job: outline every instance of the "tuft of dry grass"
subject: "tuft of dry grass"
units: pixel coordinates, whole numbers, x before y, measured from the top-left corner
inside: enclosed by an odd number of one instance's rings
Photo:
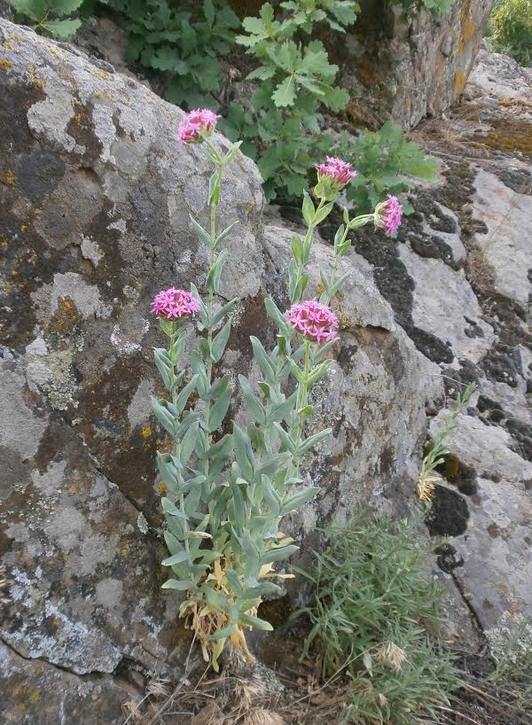
[[[261,708],[250,712],[243,720],[243,725],[286,725],[285,720],[277,713]]]

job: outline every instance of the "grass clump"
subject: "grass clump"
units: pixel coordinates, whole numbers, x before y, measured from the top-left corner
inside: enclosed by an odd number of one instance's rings
[[[512,691],[514,702],[532,714],[532,618],[519,617],[513,620],[509,612],[505,612],[498,626],[488,630],[486,634],[490,647],[490,653],[496,667],[487,679],[496,687],[502,686]]]
[[[432,714],[439,705],[448,705],[450,693],[458,686],[458,676],[451,659],[430,634],[439,624],[440,592],[428,575],[426,564],[428,549],[416,534],[414,522],[392,521],[388,516],[361,510],[348,527],[332,529],[330,544],[323,553],[317,555],[317,567],[312,577],[316,590],[315,604],[308,611],[313,626],[305,646],[320,651],[324,676],[329,677],[343,669],[349,681],[348,697],[342,721],[354,723],[393,723],[399,725],[412,723],[417,713]]]

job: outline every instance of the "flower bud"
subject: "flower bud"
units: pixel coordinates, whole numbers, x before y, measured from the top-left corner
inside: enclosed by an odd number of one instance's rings
[[[352,167],[350,163],[334,157],[326,157],[325,161],[317,166],[318,178],[318,182],[314,189],[315,196],[326,201],[331,201],[336,197],[340,190],[346,186],[357,173]]]
[[[377,205],[374,212],[374,222],[376,227],[383,228],[388,236],[394,236],[401,224],[403,213],[402,207],[397,197],[389,195],[387,200]]]
[[[212,134],[216,126],[217,122],[221,116],[207,109],[196,109],[185,115],[179,126],[178,133],[179,139],[184,143],[201,143],[204,138]]]

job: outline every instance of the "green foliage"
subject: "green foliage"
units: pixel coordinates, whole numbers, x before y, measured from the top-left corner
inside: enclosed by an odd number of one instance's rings
[[[80,19],[71,17],[80,7],[84,0],[9,0],[18,18],[29,20],[36,31],[61,39],[67,39],[74,35],[82,23]]]
[[[243,109],[234,104],[229,109],[224,129],[230,136],[243,138],[243,149],[255,158],[265,181],[265,192],[270,198],[276,195],[292,197],[301,195],[307,183],[307,175],[311,166],[321,160],[324,151],[332,147],[332,140],[320,132],[320,106],[335,112],[341,110],[347,102],[348,94],[334,84],[338,67],[330,62],[322,42],[308,38],[317,23],[324,22],[336,31],[345,32],[345,27],[355,21],[358,4],[350,0],[291,0],[281,3],[278,13],[268,2],[261,7],[259,17],[248,17],[242,22],[246,34],[237,36],[237,42],[245,47],[259,65],[247,77],[261,82],[251,99],[250,109]]]
[[[500,0],[491,14],[488,27],[488,33],[491,45],[498,51],[511,55],[520,65],[528,66],[532,65],[532,0]]]
[[[350,681],[344,721],[409,725],[414,722],[417,711],[431,712],[435,705],[448,703],[448,697],[457,684],[457,676],[450,659],[429,637],[424,627],[438,625],[440,593],[426,572],[427,549],[416,534],[415,524],[405,521],[393,521],[383,514],[376,515],[363,508],[348,527],[332,529],[332,541],[323,554],[317,555],[317,568],[312,578],[316,588],[316,602],[309,611],[312,627],[305,651],[314,646],[321,653],[325,677],[344,669]]]
[[[407,141],[399,125],[388,121],[377,132],[363,131],[353,144],[350,138],[342,138],[339,145],[339,155],[351,161],[358,174],[353,180],[347,191],[348,198],[355,203],[359,211],[367,211],[372,208],[388,194],[399,194],[412,187],[414,178],[430,181],[434,180],[439,167],[438,161],[434,158],[426,155],[417,144]],[[409,211],[406,205],[404,210]]]
[[[495,668],[487,680],[497,686],[503,686],[512,692],[514,703],[522,706],[528,711],[532,711],[532,618],[518,617],[506,612],[496,626],[486,631],[486,635],[490,648],[490,653],[495,663]]]
[[[189,0],[177,3],[173,0],[102,0],[124,15],[129,36],[128,61],[167,75],[168,81],[165,95],[171,102],[191,108],[199,106],[213,107],[217,105],[215,97],[222,85],[222,75],[219,58],[229,51],[234,42],[235,30],[241,23],[224,0]]]

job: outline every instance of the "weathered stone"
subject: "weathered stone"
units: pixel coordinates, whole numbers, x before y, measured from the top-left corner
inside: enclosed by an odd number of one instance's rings
[[[0,554],[8,580],[2,612],[0,667],[11,696],[3,701],[3,717],[28,722],[57,722],[75,706],[87,722],[116,722],[125,693],[121,683],[126,675],[175,675],[181,669],[183,634],[176,620],[178,597],[161,591],[160,510],[154,486],[154,453],[163,437],[150,415],[149,398],[158,388],[149,350],[159,336],[149,314],[150,297],[163,285],[204,285],[207,256],[192,232],[189,212],[205,222],[209,168],[202,148],[175,143],[180,110],[166,104],[141,85],[25,29],[0,20],[0,181],[3,338],[0,401],[6,424],[0,432],[1,477],[0,482]],[[445,183],[412,197],[416,209],[395,240],[368,226],[358,232],[340,267],[351,274],[338,306],[342,328],[330,375],[315,388],[313,430],[331,425],[333,437],[317,447],[304,474],[321,488],[316,501],[287,523],[309,551],[316,542],[316,525],[345,521],[361,501],[396,512],[406,509],[417,477],[426,430],[425,405],[430,403],[433,433],[442,422],[434,403],[474,379],[480,387],[450,444],[458,472],[439,484],[429,527],[441,533],[452,527],[457,555],[436,554],[450,589],[448,608],[461,613],[448,627],[449,636],[475,638],[470,626],[496,624],[506,606],[526,613],[530,584],[525,567],[529,539],[532,430],[527,404],[532,385],[532,341],[527,329],[526,222],[530,200],[525,160],[502,156],[499,148],[485,162],[464,160],[461,145],[444,170]],[[264,297],[271,293],[282,308],[287,304],[285,271],[292,231],[276,218],[262,219],[263,200],[257,168],[239,155],[230,169],[222,196],[220,225],[240,220],[227,242],[233,260],[223,275],[222,298],[239,297],[224,367],[236,384],[238,372],[254,374],[249,334],[272,344],[276,335],[264,312]],[[484,112],[480,138],[490,138],[490,123],[500,124],[505,105],[495,103],[493,82],[488,93],[478,86],[472,105]],[[314,249],[309,295],[317,292],[320,270],[331,265],[330,235],[338,218],[336,210]],[[459,121],[458,145],[475,134],[468,118]],[[39,678],[54,692],[42,709]],[[22,711],[19,693],[38,692]],[[499,228],[503,237],[492,247],[485,244]],[[519,253],[519,264],[507,258],[511,243]],[[450,129],[443,128],[446,155]]]
[[[10,688],[14,696],[3,699],[1,720],[33,723],[68,721],[75,708],[83,722],[120,722],[120,704],[127,694],[113,679],[132,673],[176,676],[183,661],[183,635],[177,619],[178,598],[159,589],[166,576],[159,563],[165,552],[159,538],[139,515],[140,506],[157,525],[159,508],[154,491],[154,451],[160,436],[150,418],[149,395],[156,390],[150,350],[157,333],[149,317],[149,302],[155,291],[166,284],[204,281],[207,258],[192,232],[189,211],[204,222],[209,170],[203,152],[176,143],[180,110],[165,103],[136,82],[100,68],[78,52],[71,52],[21,27],[0,20],[0,185],[2,268],[3,361],[0,376],[0,398],[4,423],[0,432],[0,452],[4,474],[0,481],[0,555],[8,579],[1,616],[3,690]],[[263,260],[257,240],[263,198],[256,166],[240,155],[231,168],[232,183],[225,186],[220,207],[221,224],[239,219],[239,232],[227,240],[236,261],[223,277],[222,292],[226,297],[256,295],[261,285]],[[57,691],[40,706],[46,686]],[[228,143],[219,136],[214,142],[226,147]]]
[[[29,661],[22,658],[0,642],[0,674],[3,686],[3,694],[0,712],[4,723],[15,723],[19,725],[49,725],[53,723],[68,723],[79,722],[85,725],[118,725],[124,721],[122,703],[132,698],[127,688],[119,685],[113,678],[106,676],[95,676],[81,678],[41,661]]]
[[[480,49],[476,63],[471,72],[465,96],[474,97],[479,94],[495,100],[500,99],[523,101],[520,111],[524,116],[529,112],[526,101],[532,82],[532,69],[519,65],[514,59],[507,55],[492,52],[484,41]]]
[[[425,259],[412,251],[406,245],[402,245],[399,254],[410,276],[415,282],[413,298],[412,321],[417,328],[436,335],[448,347],[454,358],[465,358],[476,363],[489,349],[494,339],[493,329],[481,319],[482,312],[477,299],[462,270],[455,271],[437,259]]]
[[[163,436],[151,418],[149,398],[158,388],[149,349],[159,337],[148,310],[152,294],[164,285],[204,285],[207,255],[192,233],[190,213],[205,223],[209,167],[202,147],[178,145],[176,138],[180,111],[159,99],[142,85],[94,64],[87,57],[6,22],[0,22],[0,45],[5,62],[0,68],[0,125],[7,130],[0,138],[1,245],[5,254],[2,316],[5,323],[1,386],[3,414],[11,423],[0,434],[3,467],[0,554],[8,577],[7,602],[2,611],[1,634],[7,648],[3,661],[5,682],[64,682],[78,695],[81,713],[93,696],[101,699],[92,717],[113,723],[123,692],[115,680],[127,673],[175,676],[182,664],[182,632],[177,623],[178,596],[161,590],[160,508],[155,489],[154,453]],[[305,474],[320,486],[320,497],[288,525],[311,544],[316,522],[345,521],[357,504],[370,498],[378,505],[396,511],[413,491],[425,429],[425,404],[442,386],[427,373],[428,364],[395,321],[392,309],[372,279],[372,269],[354,256],[341,264],[351,275],[341,301],[342,333],[332,374],[315,389],[316,429],[331,424],[334,436],[311,458]],[[222,298],[239,297],[224,365],[231,378],[252,370],[250,333],[272,343],[275,333],[264,312],[264,297],[269,293],[286,306],[286,269],[291,231],[274,224],[262,225],[263,198],[257,169],[251,161],[239,155],[228,171],[220,208],[220,227],[238,218],[238,229],[226,239],[232,261],[222,277]],[[311,272],[311,295],[319,283],[319,269],[332,263],[330,247],[318,242]],[[70,707],[58,692],[43,711],[50,722]],[[3,703],[6,718],[18,712],[19,703],[12,699]],[[36,721],[37,706],[28,707],[23,716]],[[224,148],[228,142],[216,135],[213,142]]]
[[[377,288],[390,303],[396,320],[410,336],[419,351],[433,362],[430,374],[443,381],[446,393],[454,399],[467,383],[475,382],[479,388],[450,443],[451,453],[445,467],[446,480],[439,483],[427,522],[431,533],[451,536],[458,563],[450,575],[477,628],[493,627],[508,611],[531,616],[532,582],[529,565],[532,512],[531,491],[532,421],[530,410],[532,347],[530,307],[532,296],[532,260],[528,219],[532,216],[531,154],[532,120],[528,105],[532,75],[509,58],[482,50],[462,107],[457,107],[449,120],[424,123],[417,139],[443,159],[443,184],[411,195],[416,212],[405,220],[396,240],[383,240],[365,227],[352,240],[362,269],[372,271]],[[441,429],[444,410],[431,423],[431,435]],[[447,567],[445,559],[438,555],[440,567]],[[465,623],[462,615],[456,625]]]
[[[393,5],[380,1],[369,0],[361,3],[362,13],[354,28],[348,32],[346,46],[347,58],[342,62],[341,84],[349,90],[352,99],[347,111],[355,118],[376,127],[389,118],[398,122],[405,128],[411,128],[424,118],[438,116],[448,110],[461,96],[479,50],[488,16],[494,4],[493,0],[455,0],[449,12],[439,17],[417,7],[413,13],[404,13],[402,4]]]
[[[527,564],[532,540],[532,507],[530,497],[530,482],[532,478],[532,464],[512,449],[512,436],[499,425],[488,425],[476,417],[461,415],[458,419],[457,431],[448,441],[448,446],[461,465],[469,466],[478,475],[473,495],[465,497],[458,493],[468,514],[467,526],[453,542],[463,563],[453,572],[483,628],[495,625],[507,611],[526,616],[530,613],[530,603],[532,599],[532,578]],[[441,411],[431,424],[432,436],[442,429],[447,411]],[[455,511],[448,511],[448,516],[456,517]],[[454,533],[447,529],[439,533]]]
[[[531,280],[532,258],[529,238],[523,235],[523,231],[529,224],[531,210],[530,193],[520,193],[510,188],[494,174],[480,169],[475,180],[477,191],[473,204],[473,215],[482,219],[486,226],[486,233],[476,235],[476,242],[486,262],[493,269],[494,277],[493,287],[495,291],[515,301],[525,308],[532,302],[532,284]]]

